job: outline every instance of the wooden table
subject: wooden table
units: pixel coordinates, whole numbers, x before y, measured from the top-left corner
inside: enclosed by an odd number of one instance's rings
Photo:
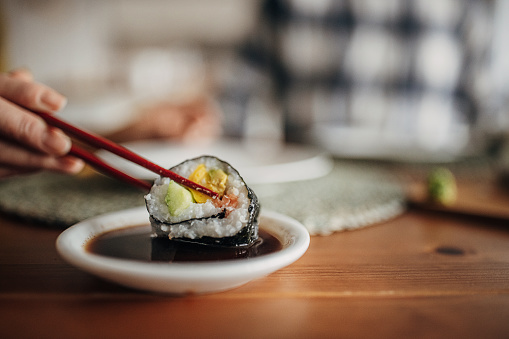
[[[0,215],[0,338],[96,338],[107,337],[130,338],[171,338],[188,337],[235,338],[243,337],[264,338],[318,338],[329,337],[352,338],[509,338],[509,221],[440,213],[421,209],[411,209],[402,215],[390,221],[363,229],[324,237],[313,237],[307,253],[291,266],[231,291],[214,294],[177,297],[149,294],[128,289],[100,280],[65,263],[57,254],[54,244],[60,232]],[[474,182],[461,184],[466,190],[460,198],[469,209],[473,200],[502,212],[509,207],[509,195],[487,183]]]

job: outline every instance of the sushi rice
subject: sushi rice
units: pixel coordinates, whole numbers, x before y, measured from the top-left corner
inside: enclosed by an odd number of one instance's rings
[[[231,165],[214,157],[208,156],[204,156],[186,161],[170,169],[183,177],[189,178],[198,165],[203,164],[209,169],[213,168],[223,170],[227,175],[225,196],[234,195],[237,199],[237,205],[233,208],[227,208],[226,214],[223,207],[216,207],[212,201],[212,198],[203,203],[192,202],[188,207],[176,216],[171,214],[165,200],[170,179],[166,177],[160,177],[156,179],[151,190],[145,197],[147,209],[151,217],[151,223],[155,236],[169,237],[170,239],[187,240],[198,242],[204,242],[199,239],[204,239],[206,243],[214,243],[218,245],[222,245],[221,239],[228,238],[227,245],[249,245],[258,237],[258,220],[259,206],[257,198],[253,191],[249,189],[240,175]],[[232,240],[244,230],[244,234],[247,227],[250,240],[237,242]]]

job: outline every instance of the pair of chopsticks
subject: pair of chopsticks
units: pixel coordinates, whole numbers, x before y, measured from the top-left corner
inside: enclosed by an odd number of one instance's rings
[[[86,144],[97,148],[106,150],[118,156],[135,163],[161,176],[166,177],[184,186],[195,190],[213,198],[217,198],[219,194],[213,191],[158,165],[153,163],[129,150],[103,137],[78,128],[62,120],[51,114],[43,112],[34,112],[50,125],[58,128],[80,141]],[[132,177],[109,165],[93,154],[73,144],[69,154],[81,159],[100,172],[109,176],[123,181],[136,186],[144,190],[150,190],[152,185],[148,182]]]

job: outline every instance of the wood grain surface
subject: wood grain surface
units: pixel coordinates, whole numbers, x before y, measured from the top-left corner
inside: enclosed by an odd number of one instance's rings
[[[209,295],[168,296],[135,291],[99,279],[67,264],[57,254],[54,243],[60,231],[0,216],[0,338],[181,338],[325,338],[509,338],[509,221],[444,213],[422,209],[410,209],[396,219],[356,231],[339,233],[324,237],[312,237],[308,252],[295,263],[266,277],[229,291]],[[491,192],[484,197],[482,203],[489,205],[489,198],[497,208],[509,207],[508,194],[491,186],[476,183],[469,186],[464,183],[464,199],[475,200],[479,191]]]

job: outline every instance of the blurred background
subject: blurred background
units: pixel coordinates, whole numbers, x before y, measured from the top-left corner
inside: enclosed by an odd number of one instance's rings
[[[69,98],[68,108],[62,113],[70,121],[103,134],[121,130],[154,103],[165,102],[176,106],[207,99],[207,109],[217,110],[223,137],[312,145],[339,157],[434,161],[445,161],[486,152],[506,136],[509,126],[507,103],[509,91],[509,48],[505,38],[509,35],[509,2],[473,0],[267,0],[125,0],[89,1],[67,0],[2,0],[0,4],[1,34],[1,71],[21,67],[30,68],[37,80],[55,88]]]

